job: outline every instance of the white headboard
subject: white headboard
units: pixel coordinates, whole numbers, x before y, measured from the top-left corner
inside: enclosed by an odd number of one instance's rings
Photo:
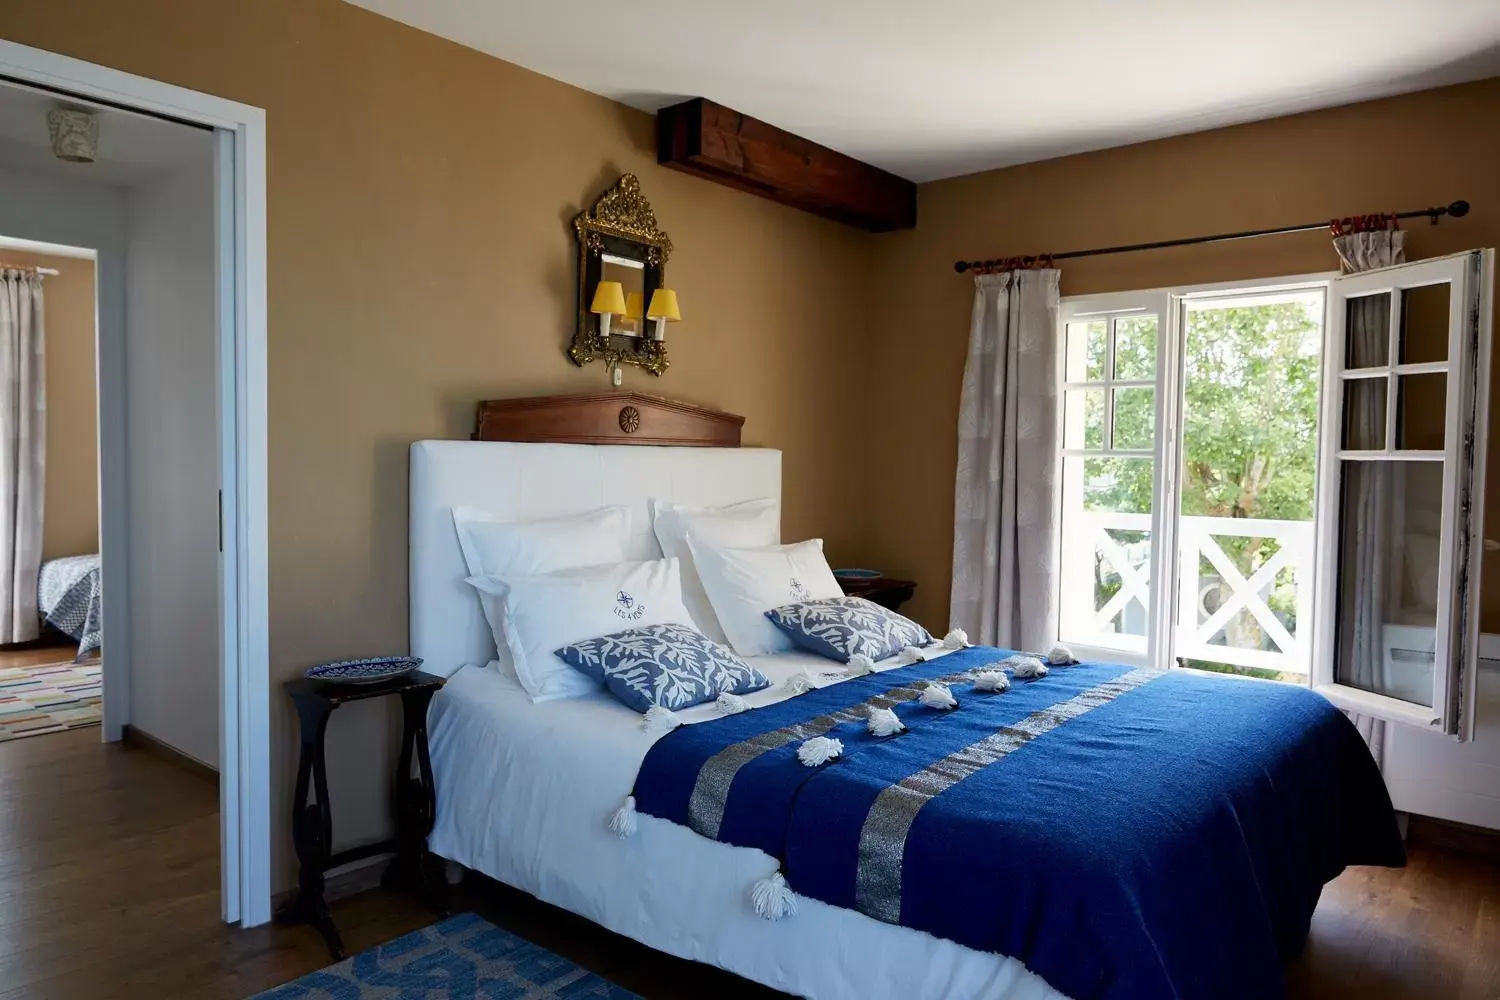
[[[410,640],[412,655],[424,658],[424,670],[445,676],[465,664],[486,662],[493,657],[493,642],[473,589],[463,582],[467,574],[450,513],[453,506],[472,506],[502,517],[521,520],[584,512],[613,504],[630,507],[632,536],[627,553],[632,560],[662,557],[651,528],[648,500],[656,498],[698,505],[722,505],[756,498],[781,496],[781,453],[772,449],[668,447],[460,441],[423,441],[412,444],[410,459]]]

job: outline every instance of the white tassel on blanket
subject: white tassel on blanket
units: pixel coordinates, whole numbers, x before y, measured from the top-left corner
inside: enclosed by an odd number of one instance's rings
[[[868,732],[877,737],[888,737],[902,732],[907,728],[894,711],[888,708],[872,708],[869,711],[867,726]]]
[[[643,716],[642,728],[649,736],[662,736],[674,730],[682,725],[682,720],[671,710],[653,704]]]
[[[970,645],[967,633],[962,629],[956,628],[946,633],[941,642],[942,648],[948,650],[957,650],[966,648]]]
[[[746,711],[749,706],[742,696],[729,692],[724,692],[715,700],[715,711],[720,715],[729,715],[736,714]]]
[[[1014,655],[1003,660],[1001,666],[1010,668],[1017,679],[1027,679],[1045,677],[1048,672],[1048,666],[1037,657],[1021,655]]]
[[[947,710],[957,708],[957,702],[947,685],[936,682],[931,682],[923,690],[920,697],[922,704],[931,708]]]
[[[904,647],[899,654],[897,662],[901,665],[909,665],[926,661],[927,657],[919,647],[913,645]]]
[[[801,695],[821,687],[818,680],[809,670],[805,669],[787,678],[780,687],[791,696]]]
[[[622,839],[631,837],[637,832],[637,822],[636,801],[634,796],[628,796],[623,803],[610,818],[608,825],[610,830],[618,837]]]
[[[1009,676],[1003,670],[988,670],[977,673],[974,678],[974,690],[978,692],[985,692],[1000,693],[1009,690],[1011,684]]]
[[[1047,655],[1046,659],[1049,664],[1056,665],[1070,665],[1079,662],[1066,645],[1060,643],[1053,646]]]
[[[874,672],[874,661],[868,656],[860,652],[851,656],[847,662],[847,672],[850,677],[862,676]]]
[[[827,737],[814,737],[804,741],[798,748],[797,755],[800,762],[806,767],[817,767],[840,756],[844,749],[841,740]]]
[[[797,900],[795,894],[789,888],[783,875],[778,871],[770,876],[756,881],[750,889],[750,900],[757,915],[768,920],[774,921],[797,914]]]

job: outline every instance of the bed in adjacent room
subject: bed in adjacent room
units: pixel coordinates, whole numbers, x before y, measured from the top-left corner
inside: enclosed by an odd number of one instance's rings
[[[1380,777],[1351,724],[1319,696],[1291,685],[1055,660],[1051,664],[889,623],[866,657],[816,620],[792,651],[779,639],[803,626],[782,611],[767,626],[754,587],[756,561],[788,567],[791,608],[829,603],[820,546],[779,539],[780,454],[766,449],[482,442],[418,442],[411,463],[412,651],[449,678],[429,717],[439,813],[428,845],[438,854],[669,954],[709,963],[791,994],[820,998],[965,997],[1011,1000],[1273,997],[1281,994],[1281,963],[1301,949],[1321,886],[1349,864],[1401,864],[1403,851]],[[651,670],[654,647],[621,641],[632,669],[589,683],[599,664],[576,655],[612,647],[588,637],[644,622],[674,600],[665,587],[681,590],[683,616],[742,657],[719,697],[669,711],[652,699],[666,688],[686,705],[682,679]],[[602,592],[598,624],[557,624],[547,606]],[[515,525],[538,524],[556,540],[520,558]],[[549,628],[574,629],[569,664],[550,656]],[[488,597],[484,563],[512,560]],[[662,525],[676,515],[697,526],[684,534]],[[770,545],[739,547],[771,531]],[[533,649],[518,636],[541,629]]]
[[[77,661],[82,661],[102,645],[101,576],[101,556],[97,553],[48,560],[42,564],[38,577],[38,612],[45,624],[67,635],[78,643]]]

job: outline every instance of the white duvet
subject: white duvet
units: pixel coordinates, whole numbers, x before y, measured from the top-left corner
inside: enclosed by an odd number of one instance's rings
[[[470,666],[453,675],[432,704],[429,739],[437,789],[437,819],[429,841],[432,851],[666,953],[715,965],[787,993],[825,1000],[879,1000],[883,998],[984,998],[988,1000],[1067,1000],[1014,959],[979,952],[919,931],[875,921],[857,912],[801,897],[798,914],[775,923],[757,917],[748,903],[748,887],[777,868],[775,861],[762,852],[713,842],[673,823],[642,815],[636,836],[621,840],[607,831],[608,818],[630,792],[642,759],[654,739],[641,730],[641,717],[602,692],[578,698],[533,705],[518,685],[492,669]],[[776,684],[802,670],[825,671],[836,665],[812,654],[793,653],[750,660]],[[678,713],[688,723],[712,717],[711,705]],[[776,698],[774,688],[746,697],[752,706]]]

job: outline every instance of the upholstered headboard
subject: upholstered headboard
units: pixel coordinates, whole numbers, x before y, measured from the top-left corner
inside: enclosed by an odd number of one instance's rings
[[[410,459],[410,641],[413,655],[425,658],[424,669],[447,676],[463,664],[486,662],[493,657],[493,643],[473,589],[463,582],[467,574],[450,512],[453,506],[472,506],[504,518],[529,519],[583,512],[607,505],[626,505],[631,511],[632,534],[627,555],[636,560],[662,556],[650,528],[649,499],[659,498],[698,505],[719,505],[781,494],[781,453],[771,449],[560,444],[475,441],[423,441],[412,444]]]

